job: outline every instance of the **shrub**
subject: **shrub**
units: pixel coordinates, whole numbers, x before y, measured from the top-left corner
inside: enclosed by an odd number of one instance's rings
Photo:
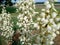
[[[15,13],[16,11],[16,7],[11,6],[7,6],[9,7],[6,7],[6,11],[10,13]]]

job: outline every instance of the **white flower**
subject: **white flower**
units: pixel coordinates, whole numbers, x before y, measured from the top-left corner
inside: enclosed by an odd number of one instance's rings
[[[6,34],[6,33],[4,33],[3,35],[5,38]]]
[[[57,25],[55,23],[51,26],[55,29],[57,29]]]
[[[48,8],[46,11],[48,14],[50,12]]]
[[[48,19],[45,19],[45,24],[49,23],[48,22]]]
[[[45,27],[46,25],[47,24],[43,24],[42,27]]]
[[[10,35],[6,35],[6,38],[10,37],[8,36]]]
[[[29,8],[28,4],[26,7],[27,8]]]
[[[49,4],[49,1],[47,1],[46,0],[45,5]]]
[[[27,24],[29,22],[27,18],[26,21]]]
[[[50,3],[49,5],[48,3],[46,6],[46,9],[50,9],[51,7]]]
[[[31,43],[28,43],[28,45],[31,45]]]
[[[30,6],[30,10],[34,10],[31,8]]]
[[[47,28],[48,31],[51,31],[52,30],[51,26],[48,25]]]
[[[60,18],[57,18],[54,20],[59,21],[60,21]]]
[[[30,5],[33,3],[29,2],[29,6]]]
[[[8,14],[7,17],[10,17],[10,14]]]
[[[54,44],[54,42],[52,41],[50,41],[50,44]]]
[[[52,33],[53,38],[55,38],[57,36],[56,33]]]
[[[24,42],[21,43],[24,44]]]
[[[52,13],[52,18],[55,18],[57,15],[57,13],[55,12]]]
[[[26,21],[21,22],[24,24],[25,22]]]
[[[35,10],[35,5],[33,5],[33,6]]]
[[[41,15],[43,17],[45,17],[45,12],[41,12],[40,16]]]
[[[34,12],[32,13],[37,14],[39,13],[34,11]]]
[[[37,40],[40,40],[40,36],[37,36]]]
[[[41,29],[40,28],[40,26],[37,26],[37,30]]]
[[[21,25],[23,24],[19,24],[19,27],[23,26]]]
[[[19,14],[17,17],[18,19],[22,18],[23,14]]]
[[[60,29],[60,23],[57,24],[57,29]]]
[[[22,7],[22,10],[25,10],[25,7]]]
[[[51,8],[51,4],[50,6],[49,1],[47,1],[45,2],[46,8],[46,9],[50,9]]]
[[[20,40],[21,41],[25,41],[27,39],[25,37],[21,37]]]
[[[46,18],[42,18],[41,21],[43,22],[45,19]]]
[[[20,6],[19,9],[20,11],[22,8],[22,6]]]
[[[53,29],[53,32],[57,31],[55,30],[57,29]]]
[[[24,19],[25,21],[27,18],[27,16],[25,16]]]
[[[50,15],[48,15],[47,18],[48,20],[50,17]]]
[[[26,39],[29,41],[30,39],[31,38]]]
[[[24,23],[24,27],[27,27],[26,23],[25,25]]]
[[[54,23],[54,20],[53,19],[49,19],[50,23]]]
[[[27,14],[27,11],[25,11],[25,14]]]
[[[7,25],[7,22],[6,21],[2,22],[5,24],[2,25]]]
[[[10,36],[13,36],[14,32],[15,31],[11,31]]]
[[[42,11],[45,11],[45,9],[42,9]]]
[[[23,20],[23,17],[20,17],[20,20]]]
[[[23,39],[20,39],[20,41],[23,41]]]
[[[39,17],[36,19],[39,21],[42,19]]]
[[[36,23],[34,23],[34,27],[38,27],[38,24]]]
[[[1,33],[2,36],[5,34]]]
[[[23,40],[24,41],[27,39],[24,37]]]
[[[17,22],[17,25],[21,24]]]
[[[43,24],[47,24],[48,22],[48,20],[44,18],[42,18],[41,21]]]
[[[60,34],[60,32],[58,31],[56,31],[56,34]]]

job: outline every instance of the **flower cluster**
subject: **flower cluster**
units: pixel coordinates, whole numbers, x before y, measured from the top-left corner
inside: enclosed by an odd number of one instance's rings
[[[59,34],[58,28],[59,30],[60,26],[60,23],[56,22],[60,20],[57,16],[58,16],[58,13],[55,8],[54,5],[51,0],[48,0],[44,3],[46,7],[45,9],[42,9],[42,11],[39,16],[38,18],[37,16],[37,21],[35,21],[39,24],[40,28],[40,45],[50,45],[54,44],[53,40],[54,40],[57,34]]]
[[[19,14],[17,17],[18,21],[17,22],[18,27],[19,25],[19,29],[17,29],[18,33],[19,31],[21,35],[19,38],[22,44],[23,45],[51,45],[55,43],[53,41],[57,34],[59,34],[58,28],[59,30],[60,26],[60,23],[56,22],[59,21],[60,21],[60,18],[56,17],[58,16],[58,13],[54,6],[54,2],[52,2],[56,0],[48,0],[44,3],[46,7],[44,8],[46,9],[42,9],[41,13],[35,12],[35,5],[33,0],[20,0],[19,3],[18,3],[14,5],[18,7],[17,11]],[[0,30],[3,32],[0,34],[6,38],[11,38],[14,32],[12,29],[14,28],[12,28],[13,24],[11,22],[11,17],[9,13],[6,13],[5,9],[3,7],[2,14],[0,14]]]
[[[54,6],[54,3],[52,2],[55,0],[52,1],[52,0],[48,0],[44,3],[46,7],[45,9],[42,9],[42,12],[40,14],[38,14],[35,12],[35,6],[32,0],[29,0],[27,1],[27,0],[21,0],[20,3],[18,3],[18,5],[17,5],[19,9],[18,10],[19,11],[19,14],[18,17],[17,17],[19,21],[17,22],[17,25],[19,25],[20,29],[19,30],[23,32],[19,32],[22,33],[22,36],[20,37],[20,40],[22,41],[22,44],[25,44],[25,45],[32,45],[33,44],[34,45],[34,44],[37,44],[37,45],[52,45],[54,43],[53,41],[57,34],[59,34],[59,31],[58,30],[60,28],[60,24],[56,23],[57,21],[59,21],[59,18],[57,17],[58,16],[58,14]],[[22,37],[22,38],[21,38]],[[37,42],[36,42],[37,41]]]
[[[35,12],[35,6],[33,0],[27,0],[29,1],[25,0],[21,0],[17,6],[18,6],[19,15],[17,17],[18,20],[17,25],[19,25],[20,29],[19,28],[20,32],[21,33],[22,33],[22,36],[20,36],[20,39],[22,42],[23,43],[26,45],[30,45],[32,43],[31,40],[32,42],[31,38],[33,29],[34,30],[38,30],[39,29],[38,25],[39,27],[38,23],[34,22],[35,19],[33,20],[34,15],[37,15],[38,13],[39,12]],[[23,32],[21,32],[21,31],[22,31]],[[21,39],[21,37],[22,37],[22,38]],[[24,39],[24,40],[23,41],[23,39]],[[31,42],[31,43],[30,44],[30,42]]]
[[[2,10],[2,14],[0,14],[0,30],[2,31],[1,36],[2,36],[8,39],[8,38],[12,38],[10,37],[12,36],[14,31],[12,30],[12,26],[10,14],[9,13],[7,14],[5,10],[5,6]]]

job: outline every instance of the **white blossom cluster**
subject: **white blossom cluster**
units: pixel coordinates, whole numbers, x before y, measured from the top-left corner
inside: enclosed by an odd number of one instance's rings
[[[55,43],[53,41],[57,35],[58,34],[59,34],[58,28],[59,30],[60,26],[60,23],[55,23],[60,20],[57,16],[58,16],[58,13],[55,8],[53,2],[52,4],[51,0],[48,0],[44,3],[46,7],[45,9],[42,9],[42,11],[39,16],[38,18],[37,16],[37,22],[40,26],[40,45],[51,45]],[[37,41],[38,41],[38,40],[37,39]]]
[[[35,5],[33,0],[20,0],[19,3],[15,4],[17,5],[14,5],[18,7],[17,11],[19,14],[17,17],[18,21],[17,24],[19,27],[18,31],[20,32],[21,36],[20,35],[20,40],[23,45],[51,45],[55,43],[53,42],[54,38],[58,35],[56,34],[60,34],[59,33],[58,29],[60,28],[60,23],[56,22],[59,21],[60,21],[60,18],[56,17],[58,16],[58,13],[55,8],[54,5],[53,1],[55,0],[48,0],[44,3],[46,7],[45,8],[44,10],[43,8],[41,13],[35,12]],[[2,32],[2,34],[1,35],[7,38],[13,37],[12,36],[14,32],[12,29],[12,25],[13,26],[11,22],[11,18],[9,13],[6,13],[4,9],[3,10],[1,15],[0,13],[0,29]]]
[[[20,28],[19,30],[21,31],[20,33],[22,34],[22,36],[20,36],[20,39],[22,41],[22,44],[24,44],[24,45],[32,45],[33,44],[33,45],[51,45],[55,43],[53,41],[57,34],[59,34],[59,31],[58,30],[60,28],[60,23],[55,23],[60,20],[60,19],[57,17],[58,16],[58,14],[54,6],[54,3],[53,2],[54,0],[52,1],[52,0],[48,0],[44,3],[46,7],[45,7],[45,9],[42,9],[42,12],[40,14],[37,14],[37,12],[35,12],[35,5],[34,5],[33,0],[20,0],[20,2],[18,4],[15,5],[18,7],[18,10],[17,10],[19,13],[18,17],[17,17],[19,21],[17,22],[17,25],[19,25]],[[36,30],[36,32],[33,31]],[[36,33],[37,32],[37,33]],[[39,33],[38,33],[39,32]]]
[[[13,36],[14,31],[12,30],[12,26],[10,14],[8,13],[6,13],[5,8],[5,6],[2,10],[2,14],[0,14],[0,30],[2,31],[1,36],[2,36],[8,39],[11,38],[12,34]]]
[[[24,42],[21,43],[27,45],[33,45],[31,44],[32,42],[31,41],[32,37],[31,39],[32,35],[31,37],[32,33],[33,30],[38,30],[39,28],[39,27],[38,23],[34,22],[33,20],[33,16],[38,14],[38,12],[35,12],[35,6],[33,0],[20,0],[19,4],[17,5],[18,7],[19,14],[17,18],[18,20],[17,25],[19,25],[20,29],[18,30],[22,31],[21,30],[23,31],[19,33],[22,33],[22,36],[20,36],[20,40]],[[23,38],[22,39],[22,37],[23,37]],[[29,41],[30,41],[30,42],[29,43]]]

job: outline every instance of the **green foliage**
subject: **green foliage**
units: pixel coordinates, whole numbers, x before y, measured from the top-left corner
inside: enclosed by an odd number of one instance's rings
[[[9,7],[6,7],[6,12],[9,13],[7,12],[11,13],[15,13],[16,11],[16,7],[11,6],[7,6]],[[2,11],[2,6],[0,6],[0,14]]]
[[[7,8],[6,6],[6,11],[10,13],[15,13],[16,11],[16,7],[8,6]]]
[[[1,36],[0,37],[0,45],[2,45]]]
[[[0,5],[0,14],[2,11],[2,7]]]
[[[0,35],[0,45],[7,45],[6,40],[5,38]]]
[[[19,27],[17,24],[16,26],[16,24],[18,20],[16,17],[12,17],[11,22],[13,22],[13,27],[12,27],[15,32]]]

